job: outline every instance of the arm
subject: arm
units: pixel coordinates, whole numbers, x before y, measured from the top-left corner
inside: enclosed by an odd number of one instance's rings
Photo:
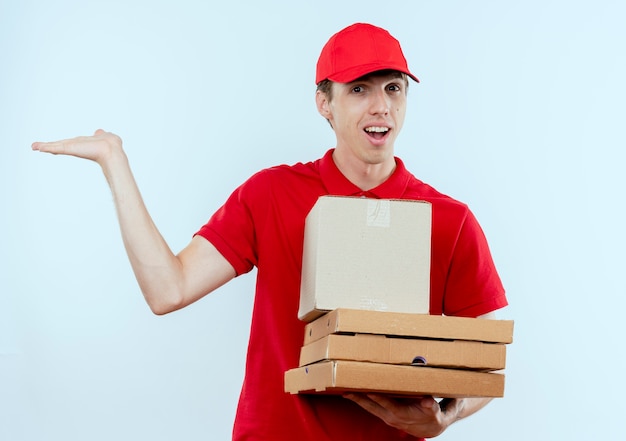
[[[390,425],[416,437],[432,438],[441,434],[451,425],[458,420],[468,417],[484,407],[490,402],[492,398],[467,398],[447,399],[437,402],[434,398],[429,396],[407,400],[398,400],[379,394],[349,394],[344,397],[352,400],[371,413],[377,416]],[[478,317],[488,319],[495,319],[495,312]]]
[[[176,256],[170,249],[153,222],[146,208],[132,173],[120,138],[113,134],[98,130],[93,135],[46,143],[35,142],[32,146],[33,150],[55,154],[69,155],[92,160],[100,165],[111,189],[117,213],[124,245],[137,280],[145,298],[154,314],[164,314],[181,308],[197,300],[227,282],[235,276],[235,271],[225,258],[205,238],[195,237],[186,248]]]

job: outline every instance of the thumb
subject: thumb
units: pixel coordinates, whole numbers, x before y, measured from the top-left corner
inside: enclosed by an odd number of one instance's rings
[[[426,411],[430,411],[435,413],[439,410],[439,406],[438,402],[432,397],[428,396],[427,397],[423,397],[420,402],[420,407]]]

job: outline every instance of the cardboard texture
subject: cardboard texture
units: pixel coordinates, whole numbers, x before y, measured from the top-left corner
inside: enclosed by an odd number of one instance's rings
[[[416,357],[422,357],[427,366],[488,371],[504,369],[506,356],[506,346],[502,344],[483,343],[474,341],[446,341],[430,339],[399,338],[365,334],[351,335],[339,335],[333,334],[324,337],[301,348],[300,367],[321,361],[330,360],[349,360],[389,364],[410,365]]]
[[[411,396],[430,395],[441,398],[470,397],[502,397],[504,393],[504,374],[426,367],[416,367],[352,361],[327,361],[290,370],[285,373],[285,391],[291,393],[314,393],[339,394],[350,391],[363,392],[376,392],[396,395]]]
[[[331,334],[341,333],[364,334],[376,334],[394,336],[429,338],[444,340],[465,340],[507,344],[512,342],[513,334],[513,321],[505,320],[496,320],[416,314],[345,309],[336,309],[310,323],[305,326],[304,345],[308,344]]]
[[[421,201],[393,200],[347,197],[322,196],[316,203],[306,218],[305,227],[300,303],[298,317],[307,322],[331,310],[340,308],[417,313],[429,313],[431,234],[432,207],[429,203]]]

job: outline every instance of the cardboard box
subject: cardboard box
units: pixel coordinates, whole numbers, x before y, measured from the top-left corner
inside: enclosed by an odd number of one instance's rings
[[[513,321],[507,320],[497,320],[416,314],[343,309],[338,309],[328,313],[305,326],[304,345],[308,344],[331,334],[341,333],[364,334],[371,334],[451,340],[465,340],[506,344],[511,343],[513,336]]]
[[[330,360],[348,360],[401,365],[411,365],[418,357],[419,363],[434,367],[442,367],[488,371],[504,369],[506,362],[506,346],[502,344],[485,343],[473,341],[446,341],[430,339],[400,338],[364,334],[350,335],[342,335],[332,334],[302,347],[300,359],[300,367],[321,361]]]
[[[315,204],[305,221],[305,229],[299,315],[300,320],[310,321],[328,311],[341,308],[418,313],[428,313],[429,307],[432,206],[424,201],[388,200],[348,197],[322,196]]]
[[[406,396],[430,395],[441,398],[470,397],[502,397],[504,393],[504,375],[500,374],[462,370],[426,367],[416,367],[352,361],[326,361],[290,370],[285,373],[285,391],[291,393],[308,393],[341,394],[347,392],[374,392]]]

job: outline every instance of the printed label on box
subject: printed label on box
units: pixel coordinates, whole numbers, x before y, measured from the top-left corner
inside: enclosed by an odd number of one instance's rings
[[[380,227],[388,228],[391,224],[391,205],[389,200],[368,200],[367,213],[367,226]]]

